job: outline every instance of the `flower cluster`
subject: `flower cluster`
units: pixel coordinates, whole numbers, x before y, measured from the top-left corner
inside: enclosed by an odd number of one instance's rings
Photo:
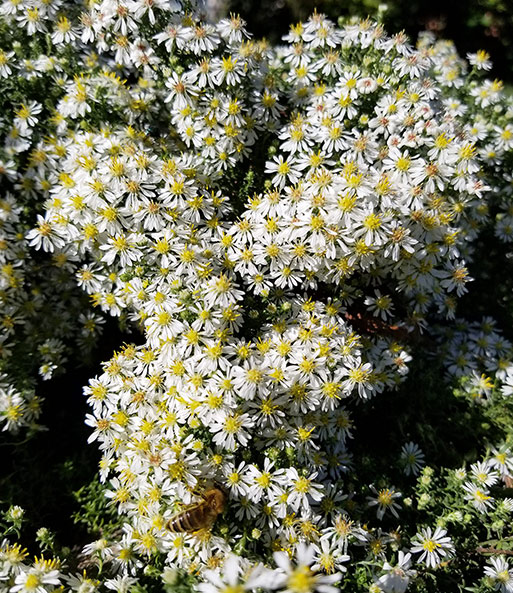
[[[0,421],[3,430],[15,432],[22,427],[35,427],[40,411],[39,398],[34,395],[34,378],[37,374],[43,379],[50,379],[56,371],[61,373],[68,358],[66,353],[71,344],[85,356],[93,348],[105,319],[94,312],[87,310],[87,301],[70,277],[66,259],[55,253],[53,258],[38,260],[31,257],[26,236],[28,226],[22,205],[16,201],[12,194],[7,193],[0,203],[0,293],[2,334],[0,338],[0,368],[3,372],[0,389]]]
[[[28,551],[17,544],[12,545],[7,540],[3,540],[0,544],[0,585],[3,590],[15,593],[29,591],[40,591],[42,592],[52,590],[62,584],[62,575],[60,571],[60,562],[56,559],[35,558],[33,562],[27,561],[28,555]]]
[[[503,85],[501,81],[484,80],[477,74],[481,70],[486,70],[490,68],[489,56],[482,51],[469,55],[469,61],[472,68],[470,73],[466,62],[459,57],[451,41],[435,42],[433,35],[424,35],[420,45],[428,51],[434,62],[433,75],[443,94],[449,116],[458,121],[462,131],[472,142],[471,150],[482,164],[480,168],[480,178],[488,190],[486,201],[469,208],[470,204],[462,202],[461,209],[466,211],[467,231],[472,234],[486,221],[491,210],[488,201],[493,206],[495,235],[501,242],[510,243],[513,239],[513,212],[511,208],[512,178],[509,165],[497,176],[497,171],[506,163],[511,163],[513,147],[513,101],[511,96],[503,92]]]
[[[279,143],[275,157],[266,166],[272,189],[252,199],[233,231],[228,256],[258,294],[266,294],[270,283],[288,289],[307,284],[317,286],[319,281],[343,285],[346,304],[358,302],[368,315],[387,321],[395,319],[398,309],[405,309],[411,324],[422,324],[424,315],[432,304],[452,316],[455,303],[451,293],[462,294],[469,277],[460,255],[460,202],[477,203],[486,186],[474,175],[479,167],[473,159],[473,143],[458,134],[457,122],[432,106],[436,92],[432,80],[425,75],[431,65],[428,57],[413,51],[400,37],[388,40],[378,28],[348,27],[340,32],[320,16],[294,29],[286,39],[291,44],[280,51],[295,108],[278,133]],[[374,278],[371,287],[360,282],[368,273]],[[265,238],[265,252],[258,248],[259,237]]]
[[[491,317],[486,317],[480,322],[467,322],[458,319],[453,329],[439,331],[439,338],[443,343],[444,364],[449,375],[456,378],[468,377],[472,379],[470,390],[475,394],[474,398],[481,398],[489,393],[493,384],[494,376],[500,383],[506,383],[509,369],[513,358],[513,348],[511,342],[505,338],[496,327],[496,323]]]
[[[66,576],[57,564],[43,560],[29,565],[17,544],[2,543],[0,577],[12,593],[66,586],[76,591],[129,590],[151,560],[158,557],[164,580],[186,572],[204,593],[227,590],[279,589],[285,592],[334,591],[352,559],[363,561],[376,591],[405,591],[411,579],[451,558],[457,549],[445,526],[421,521],[411,534],[399,534],[400,520],[411,507],[411,483],[429,457],[409,438],[398,453],[398,475],[362,484],[352,450],[357,415],[375,399],[386,397],[405,380],[421,333],[434,321],[454,319],[457,299],[466,291],[477,229],[488,222],[489,203],[499,188],[494,170],[513,148],[512,110],[497,84],[474,79],[449,45],[425,39],[415,51],[401,34],[389,38],[380,27],[367,21],[338,28],[319,13],[292,29],[278,49],[251,40],[238,16],[209,25],[174,1],[102,0],[82,12],[76,4],[4,0],[0,9],[3,24],[16,30],[13,50],[0,52],[0,84],[17,81],[17,94],[0,99],[14,115],[1,123],[0,172],[8,187],[0,206],[3,354],[6,374],[15,373],[22,355],[37,363],[41,377],[50,378],[75,349],[81,355],[95,341],[106,313],[141,331],[140,343],[123,345],[84,389],[92,411],[85,419],[101,452],[100,478],[123,520],[122,532],[94,541],[83,549],[91,572],[108,566],[112,576],[102,583],[86,575]],[[443,334],[447,373],[462,379],[478,400],[490,396],[494,377],[511,391],[511,346],[488,319]],[[462,497],[480,513],[490,512],[495,503],[488,488],[510,478],[510,452],[499,448],[490,457],[471,466],[471,476],[462,486]],[[7,431],[36,422],[40,406],[32,391],[1,376],[0,409]],[[204,509],[208,489],[219,489],[227,506],[200,529],[174,530],[175,516]],[[495,231],[508,241],[506,205],[509,193],[503,191]],[[469,58],[476,71],[488,69],[486,55]]]
[[[513,500],[509,498],[494,499],[489,489],[495,486],[495,491],[499,483],[509,487],[513,478],[513,453],[507,445],[503,444],[500,446],[492,449],[485,458],[471,465],[469,472],[464,469],[457,470],[457,478],[462,481],[462,488],[465,500],[481,513],[491,513],[497,511],[508,514],[513,508]]]

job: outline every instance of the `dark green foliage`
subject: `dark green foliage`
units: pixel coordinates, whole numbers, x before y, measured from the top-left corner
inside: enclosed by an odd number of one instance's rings
[[[120,519],[115,506],[111,505],[105,495],[105,486],[101,484],[95,476],[92,481],[72,493],[80,508],[72,514],[72,519],[76,524],[85,526],[90,533],[96,533],[104,537],[109,535],[120,527]]]
[[[0,433],[0,456],[2,463],[0,474],[0,512],[5,513],[11,505],[20,505],[25,511],[18,541],[34,555],[40,552],[33,544],[41,527],[47,528],[51,533],[55,548],[62,556],[64,547],[78,549],[100,535],[102,531],[112,532],[117,520],[117,511],[108,505],[103,493],[104,487],[98,483],[98,451],[86,443],[91,429],[84,424],[85,415],[89,412],[82,390],[88,378],[100,372],[99,362],[110,356],[115,346],[123,342],[129,336],[120,332],[116,322],[109,321],[104,339],[95,352],[94,364],[72,369],[65,375],[38,385],[36,390],[44,400],[41,423],[46,429],[17,436],[7,433]],[[9,526],[0,520],[4,533]],[[40,549],[43,542],[39,541]]]

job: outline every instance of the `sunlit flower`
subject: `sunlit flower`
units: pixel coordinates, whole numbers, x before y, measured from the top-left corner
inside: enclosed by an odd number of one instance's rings
[[[450,537],[446,535],[447,531],[437,526],[433,533],[432,528],[428,527],[420,530],[412,541],[411,553],[416,554],[421,553],[417,560],[419,562],[423,562],[429,567],[435,568],[443,559],[450,558],[454,552],[454,546]]]

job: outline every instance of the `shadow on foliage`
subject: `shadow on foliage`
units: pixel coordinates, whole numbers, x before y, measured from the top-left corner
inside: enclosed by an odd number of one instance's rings
[[[140,341],[138,334],[128,334],[121,332],[115,320],[109,319],[106,324],[93,363],[87,366],[71,369],[64,375],[38,385],[35,391],[43,398],[42,415],[39,422],[47,428],[27,437],[3,433],[0,437],[0,453],[2,460],[0,479],[0,507],[3,512],[11,505],[20,505],[25,511],[25,521],[18,541],[35,554],[37,550],[33,549],[34,536],[39,527],[46,527],[57,535],[57,544],[66,542],[68,546],[81,546],[91,541],[91,534],[81,525],[73,521],[72,515],[80,512],[81,505],[72,494],[97,479],[99,453],[96,446],[87,444],[87,439],[93,429],[84,424],[84,419],[89,410],[83,390],[89,379],[101,372],[101,362],[109,359],[124,341]]]
[[[410,373],[407,379],[396,392],[386,392],[376,395],[371,402],[363,402],[353,410],[353,419],[356,427],[355,440],[351,445],[355,463],[359,467],[362,481],[371,483],[390,474],[390,461],[395,459],[398,465],[402,445],[410,441],[417,443],[425,453],[428,464],[435,467],[458,468],[467,460],[474,461],[483,454],[483,444],[490,440],[498,441],[501,437],[496,426],[492,426],[483,414],[483,408],[478,405],[470,405],[468,400],[456,397],[442,379],[444,371],[436,361],[418,352],[410,364]]]

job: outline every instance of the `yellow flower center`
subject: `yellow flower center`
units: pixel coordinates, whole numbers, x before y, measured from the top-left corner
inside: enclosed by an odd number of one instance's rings
[[[294,488],[297,492],[304,493],[302,494],[307,493],[310,489],[310,482],[307,478],[301,477],[296,481]]]
[[[302,566],[295,569],[289,577],[287,581],[287,589],[293,593],[309,593],[313,590],[316,578],[308,566]]]
[[[35,574],[29,574],[27,577],[24,587],[25,590],[33,590],[37,589],[40,585],[40,579],[39,575]]]
[[[430,539],[427,539],[427,540],[423,542],[423,548],[427,551],[431,553],[435,551],[438,547],[441,547],[440,544]]]
[[[241,427],[241,422],[238,415],[236,413],[236,415],[228,417],[225,421],[224,428],[227,433],[235,433],[239,431]]]

